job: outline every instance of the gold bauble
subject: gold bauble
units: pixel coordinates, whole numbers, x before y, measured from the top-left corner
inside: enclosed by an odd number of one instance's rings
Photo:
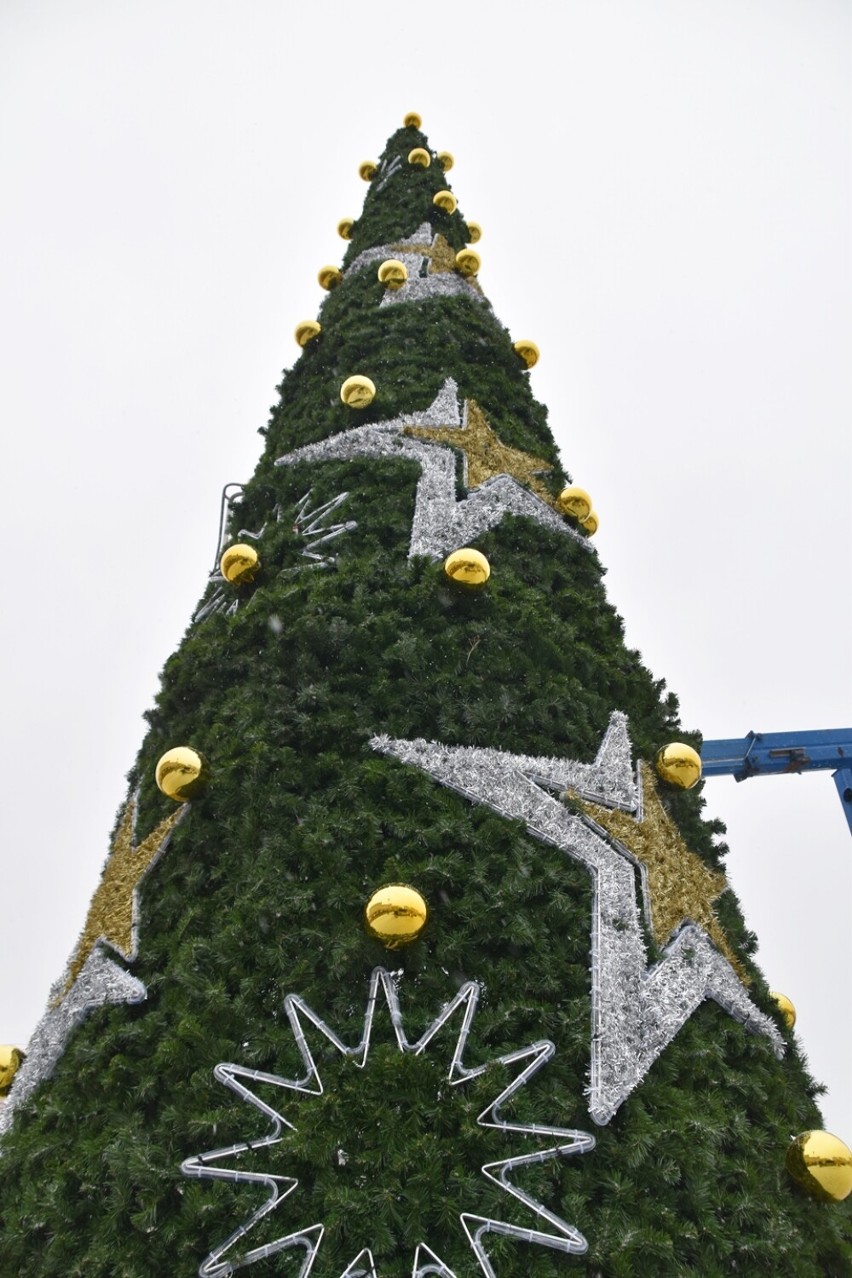
[[[587,532],[589,536],[593,536],[597,532],[599,525],[599,520],[596,513],[593,509],[586,518],[580,521],[582,528]]]
[[[404,263],[397,259],[388,259],[380,264],[377,272],[379,281],[391,290],[396,290],[402,287],[408,279],[408,272]]]
[[[10,1045],[1,1045],[0,1050],[0,1097],[5,1097],[8,1093],[19,1067],[25,1058],[25,1054],[17,1047]]]
[[[454,158],[451,152],[445,151],[437,152],[437,162],[445,173],[454,167]]]
[[[163,794],[177,802],[183,803],[191,799],[200,797],[206,787],[208,778],[208,768],[205,760],[199,752],[189,746],[180,746],[167,751],[157,763],[155,774],[156,784]]]
[[[376,163],[368,160],[361,163],[358,170],[360,177],[367,182],[371,181],[378,171],[378,167]]]
[[[343,218],[338,222],[337,229],[338,235],[345,240],[349,241],[352,237],[352,230],[354,226],[354,219],[350,218]]]
[[[449,579],[458,584],[471,587],[481,587],[486,583],[490,575],[490,566],[486,557],[480,552],[471,548],[465,547],[452,552],[444,562],[444,572]]]
[[[455,254],[455,266],[457,271],[465,277],[472,277],[477,275],[481,265],[481,260],[478,254],[470,249],[463,249]]]
[[[353,375],[346,379],[341,387],[340,398],[347,407],[358,409],[365,408],[371,404],[376,394],[375,384],[368,377],[361,375]]]
[[[237,586],[247,584],[254,580],[261,567],[260,560],[256,549],[251,545],[244,543],[238,543],[226,549],[223,554],[220,561],[220,573],[229,584]]]
[[[701,779],[702,771],[701,758],[697,751],[686,743],[675,742],[667,745],[658,752],[656,759],[656,770],[661,779],[679,788],[690,789]]]
[[[404,118],[403,123],[405,127],[410,127],[419,130],[422,125],[422,119],[419,113],[413,111],[407,113]]]
[[[457,204],[457,199],[451,191],[444,189],[435,193],[433,197],[433,204],[442,210],[451,214],[456,210]]]
[[[431,160],[429,152],[424,148],[420,147],[416,147],[408,154],[408,162],[413,165],[425,168],[429,167]]]
[[[539,349],[535,343],[528,339],[520,339],[513,344],[513,348],[529,369],[536,365],[540,357],[540,353]]]
[[[805,1131],[795,1138],[788,1147],[785,1158],[786,1168],[791,1177],[811,1196],[822,1202],[841,1202],[852,1192],[852,1150],[839,1138],[828,1132],[820,1130]]]
[[[581,522],[588,517],[592,510],[592,500],[587,491],[577,486],[571,485],[561,491],[558,498],[558,504],[563,513],[567,514]]]
[[[469,239],[469,243],[477,243],[481,239],[482,233],[482,229],[480,224],[474,221],[469,221],[466,223]]]
[[[300,347],[304,347],[321,332],[321,326],[316,320],[306,320],[299,323],[296,328],[294,333],[295,339]]]
[[[320,270],[317,277],[319,283],[323,289],[330,291],[336,287],[342,282],[343,276],[342,271],[338,267],[330,265],[325,265]]]
[[[390,949],[396,949],[417,939],[426,923],[428,913],[425,899],[413,888],[403,884],[392,884],[381,888],[372,895],[365,908],[365,918],[368,932]]]
[[[791,1000],[783,993],[775,991],[770,991],[769,994],[776,1004],[786,1024],[787,1028],[792,1030],[795,1025],[797,1016],[795,1007]]]

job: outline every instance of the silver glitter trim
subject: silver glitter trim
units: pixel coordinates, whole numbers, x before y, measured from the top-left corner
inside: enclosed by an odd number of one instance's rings
[[[145,985],[95,949],[89,956],[71,990],[62,998],[67,977],[65,973],[52,987],[48,1009],[36,1027],[27,1049],[27,1054],[16,1075],[6,1103],[0,1112],[0,1135],[9,1128],[15,1109],[29,1098],[39,1085],[50,1077],[67,1044],[68,1039],[90,1010],[108,1004],[135,1004],[145,1000],[147,993]]]
[[[212,1165],[239,1158],[244,1153],[273,1147],[282,1141],[281,1129],[298,1130],[280,1112],[257,1096],[252,1086],[262,1083],[301,1095],[322,1095],[323,1084],[303,1028],[303,1019],[360,1069],[367,1063],[374,1017],[380,994],[385,998],[399,1051],[420,1055],[458,1011],[462,1015],[446,1079],[454,1086],[483,1075],[489,1064],[468,1069],[462,1061],[482,988],[476,981],[466,982],[415,1043],[407,1039],[397,992],[398,975],[377,967],[371,975],[361,1039],[350,1047],[297,995],[289,994],[283,1004],[305,1071],[299,1079],[289,1079],[225,1062],[214,1068],[214,1077],[271,1123],[267,1136],[189,1157],[180,1167],[184,1175],[266,1187],[268,1199],[201,1263],[199,1278],[221,1278],[291,1246],[304,1246],[307,1255],[300,1274],[307,1275],[319,1249],[325,1227],[319,1223],[227,1260],[224,1255],[298,1186],[292,1177]],[[486,1164],[481,1169],[486,1179],[531,1210],[541,1223],[556,1231],[528,1230],[494,1219],[462,1213],[458,1219],[484,1274],[495,1277],[481,1237],[492,1232],[576,1255],[587,1251],[586,1241],[578,1231],[511,1180],[515,1169],[594,1149],[594,1137],[585,1132],[510,1120],[501,1111],[552,1058],[556,1048],[545,1039],[497,1058],[493,1063],[520,1067],[512,1080],[478,1116],[477,1125],[523,1136],[556,1138],[560,1143],[551,1148]],[[434,1274],[455,1278],[452,1272],[423,1241],[415,1247],[413,1278]],[[371,1251],[364,1247],[340,1277],[376,1274]]]
[[[408,271],[408,280],[398,289],[386,289],[380,303],[381,308],[407,302],[415,303],[434,297],[466,295],[491,309],[478,284],[453,271],[432,271],[431,251],[436,244],[437,235],[427,221],[420,225],[413,234],[401,237],[393,244],[380,245],[362,251],[347,268],[346,277],[391,258],[401,261]]]
[[[437,559],[470,542],[501,522],[506,514],[529,517],[539,524],[573,540],[591,554],[592,548],[588,540],[577,532],[547,504],[507,474],[488,480],[460,501],[456,500],[456,453],[453,447],[404,435],[405,427],[457,425],[460,421],[457,384],[449,377],[428,409],[381,422],[357,427],[279,457],[274,464],[284,466],[333,460],[351,460],[357,457],[406,458],[418,461],[422,473],[417,485],[414,516],[408,558],[420,555]]]
[[[380,308],[408,302],[415,303],[437,297],[465,295],[490,308],[489,304],[480,289],[468,280],[454,272],[428,274],[424,276],[413,274],[409,267],[409,279],[397,290],[386,290],[380,302]]]
[[[404,261],[410,272],[418,273],[426,257],[426,252],[433,246],[434,232],[429,222],[423,222],[413,233],[399,237],[393,244],[380,245],[361,251],[346,270],[347,276],[391,258]],[[400,249],[403,244],[410,251],[401,256]],[[412,260],[405,262],[406,256]],[[418,248],[424,251],[418,253]]]
[[[655,966],[648,967],[637,896],[635,866],[590,823],[574,814],[542,785],[562,787],[564,776],[591,801],[629,809],[632,796],[624,778],[630,765],[630,746],[623,715],[614,715],[597,759],[582,775],[579,763],[514,755],[491,749],[447,746],[436,742],[395,740],[383,735],[372,739],[372,748],[428,773],[441,784],[507,818],[521,820],[533,836],[556,847],[587,867],[594,883],[591,940],[592,1020],[590,1060],[589,1111],[595,1123],[606,1125],[703,1000],[710,997],[751,1032],[766,1034],[779,1058],[785,1045],[773,1022],[752,1003],[735,972],[701,928],[689,922],[680,928]]]

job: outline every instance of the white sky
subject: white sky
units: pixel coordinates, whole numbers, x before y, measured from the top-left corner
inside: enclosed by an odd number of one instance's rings
[[[431,143],[457,156],[451,179],[464,214],[483,223],[481,283],[511,333],[538,341],[543,359],[531,376],[575,480],[591,490],[602,523],[596,541],[629,641],[680,696],[684,723],[712,737],[850,725],[851,294],[850,289],[850,4],[836,0],[607,0],[516,5],[276,3],[271,0],[5,0],[0,9],[0,404],[6,466],[0,515],[8,569],[2,637],[4,708],[0,730],[3,965],[0,969],[0,1040],[25,1044],[82,925],[162,664],[181,638],[214,556],[221,485],[251,475],[281,368],[295,361],[294,323],[318,311],[317,268],[343,256],[336,221],[361,210],[360,160],[377,156],[407,109],[420,110]],[[761,943],[758,957],[771,985],[792,997],[812,1072],[830,1085],[825,1125],[852,1144],[850,996],[852,843],[829,773],[806,777],[708,782],[708,812],[729,822],[729,874]]]

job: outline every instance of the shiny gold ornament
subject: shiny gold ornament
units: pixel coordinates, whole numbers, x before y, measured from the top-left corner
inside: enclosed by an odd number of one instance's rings
[[[455,268],[461,275],[467,278],[474,277],[478,274],[481,266],[481,259],[477,253],[470,249],[463,249],[455,254]]]
[[[599,528],[599,520],[596,513],[593,509],[586,518],[580,521],[581,525],[589,536],[593,536]]]
[[[378,170],[377,164],[372,161],[365,161],[360,164],[358,171],[361,178],[369,183],[376,174]]]
[[[401,884],[392,884],[379,889],[372,895],[365,908],[365,918],[368,932],[390,949],[395,949],[413,942],[420,935],[427,920],[428,911],[424,898],[412,887]]]
[[[25,1058],[25,1054],[18,1047],[3,1044],[0,1048],[0,1097],[4,1097],[8,1094],[15,1076],[21,1064]]]
[[[156,784],[163,794],[179,803],[184,803],[191,799],[200,797],[206,787],[208,779],[208,768],[205,760],[199,752],[188,746],[180,746],[172,749],[163,754],[156,765],[155,776]]]
[[[482,229],[480,224],[474,221],[468,221],[466,224],[468,232],[469,243],[477,243],[481,239],[482,233]]]
[[[411,111],[407,113],[404,118],[403,123],[405,127],[410,127],[419,130],[422,125],[422,119],[419,113]]]
[[[220,572],[222,576],[229,584],[238,586],[248,584],[253,581],[260,569],[261,565],[257,550],[252,546],[245,543],[238,543],[225,550],[220,561]]]
[[[391,258],[381,263],[377,272],[379,281],[391,290],[396,290],[402,287],[408,279],[408,270],[402,261]]]
[[[666,782],[682,789],[690,789],[701,779],[702,767],[700,755],[688,744],[675,742],[663,747],[658,753],[656,759],[657,774]]]
[[[528,339],[520,339],[513,344],[513,348],[518,355],[523,361],[528,369],[536,365],[540,357],[540,353],[539,349],[535,343]]]
[[[340,398],[347,407],[358,409],[365,408],[371,404],[376,394],[375,384],[368,377],[361,375],[353,375],[346,379],[341,387]]]
[[[444,172],[447,172],[453,168],[454,164],[454,158],[451,152],[445,151],[437,152],[437,161]]]
[[[785,1162],[788,1173],[811,1196],[822,1202],[841,1202],[852,1192],[852,1150],[839,1138],[828,1132],[820,1130],[805,1131],[795,1138],[787,1148]]]
[[[795,1025],[797,1017],[795,1006],[789,998],[782,993],[774,991],[770,991],[770,996],[776,1004],[785,1022],[788,1029],[792,1030]]]
[[[486,557],[480,552],[474,549],[466,547],[452,552],[446,559],[443,566],[445,575],[453,582],[466,587],[478,588],[485,585],[490,575],[490,565]]]
[[[429,152],[424,148],[420,147],[416,147],[408,154],[408,162],[413,165],[425,168],[429,167],[431,160]]]
[[[337,225],[337,232],[339,236],[345,240],[351,240],[352,236],[352,230],[356,221],[351,218],[342,218]]]
[[[304,347],[321,332],[321,324],[314,320],[306,320],[299,323],[296,328],[294,333],[295,339],[300,347]]]
[[[342,272],[338,267],[330,265],[325,265],[320,270],[317,277],[319,283],[323,289],[330,291],[338,286],[342,282],[343,276]]]
[[[577,486],[571,485],[561,491],[558,498],[558,505],[562,512],[576,519],[581,522],[588,517],[592,510],[592,499],[585,490]]]
[[[435,193],[433,197],[433,205],[450,214],[456,210],[457,206],[457,199],[451,191],[444,189]]]

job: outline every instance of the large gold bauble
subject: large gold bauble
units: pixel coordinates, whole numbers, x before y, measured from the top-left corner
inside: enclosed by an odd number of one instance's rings
[[[428,912],[425,900],[414,888],[403,884],[392,884],[381,888],[372,895],[365,908],[365,917],[367,929],[373,937],[379,940],[389,949],[395,949],[413,942],[420,935],[427,920]]]
[[[331,265],[325,265],[319,270],[317,278],[319,283],[323,289],[330,291],[338,286],[343,281],[343,276],[342,271],[338,267]]]
[[[839,1138],[828,1132],[820,1130],[805,1131],[795,1138],[788,1147],[785,1158],[786,1168],[791,1177],[811,1196],[822,1202],[841,1202],[852,1192],[852,1150]]]
[[[177,802],[182,803],[201,796],[206,788],[209,772],[205,759],[199,752],[189,746],[180,746],[167,751],[157,763],[155,774],[156,784],[163,794]]]
[[[19,1067],[25,1058],[25,1054],[17,1047],[10,1045],[1,1045],[0,1050],[0,1097],[5,1097],[8,1093]]]
[[[443,566],[445,575],[453,582],[463,586],[477,588],[485,585],[490,575],[490,565],[486,557],[480,552],[472,548],[465,547],[452,552],[446,559]]]
[[[454,167],[454,156],[448,151],[439,151],[436,157],[438,163],[444,172],[447,172]]]
[[[477,222],[473,221],[469,221],[466,223],[469,239],[469,243],[477,243],[481,239],[482,233],[481,225]]]
[[[444,189],[435,193],[433,197],[433,204],[442,210],[451,214],[457,209],[457,199],[451,191]]]
[[[358,170],[360,177],[365,181],[369,182],[376,174],[378,170],[378,165],[373,161],[368,160],[361,163]]]
[[[340,397],[343,403],[348,407],[356,409],[365,408],[371,404],[376,394],[375,384],[368,377],[361,375],[353,375],[346,379],[341,386]]]
[[[306,320],[299,323],[296,328],[294,334],[296,342],[300,347],[304,347],[321,332],[321,327],[320,323],[314,320]]]
[[[686,743],[674,742],[667,745],[658,752],[656,759],[656,769],[662,780],[682,789],[690,789],[701,779],[702,771],[701,758],[697,751]]]
[[[470,249],[463,249],[455,254],[455,268],[462,275],[466,277],[473,277],[477,275],[481,266],[481,259],[477,253]]]
[[[351,240],[355,219],[346,217],[340,220],[337,225],[337,232],[339,236],[345,240]]]
[[[257,550],[252,546],[246,543],[237,543],[224,551],[220,561],[220,573],[229,584],[237,586],[247,584],[254,580],[261,566]]]
[[[402,287],[408,279],[408,272],[404,263],[397,259],[387,259],[380,264],[377,272],[379,281],[389,289],[396,290]]]
[[[592,510],[592,500],[587,491],[577,486],[571,485],[561,491],[558,498],[558,504],[563,513],[571,516],[581,522],[588,517]]]
[[[599,520],[595,511],[591,510],[588,516],[584,519],[580,521],[582,527],[587,532],[589,536],[593,536],[597,532],[599,525]]]
[[[419,113],[413,111],[406,113],[403,121],[404,127],[409,127],[420,130],[422,124],[422,118]]]
[[[786,1024],[787,1028],[792,1030],[795,1025],[797,1017],[796,1010],[794,1004],[785,994],[775,991],[770,991],[769,994],[776,1004]]]
[[[412,149],[408,156],[408,162],[413,165],[425,168],[429,167],[431,160],[429,152],[425,148],[419,147]]]
[[[513,344],[513,348],[529,369],[536,365],[540,357],[540,353],[539,349],[535,343],[528,339],[520,339]]]

